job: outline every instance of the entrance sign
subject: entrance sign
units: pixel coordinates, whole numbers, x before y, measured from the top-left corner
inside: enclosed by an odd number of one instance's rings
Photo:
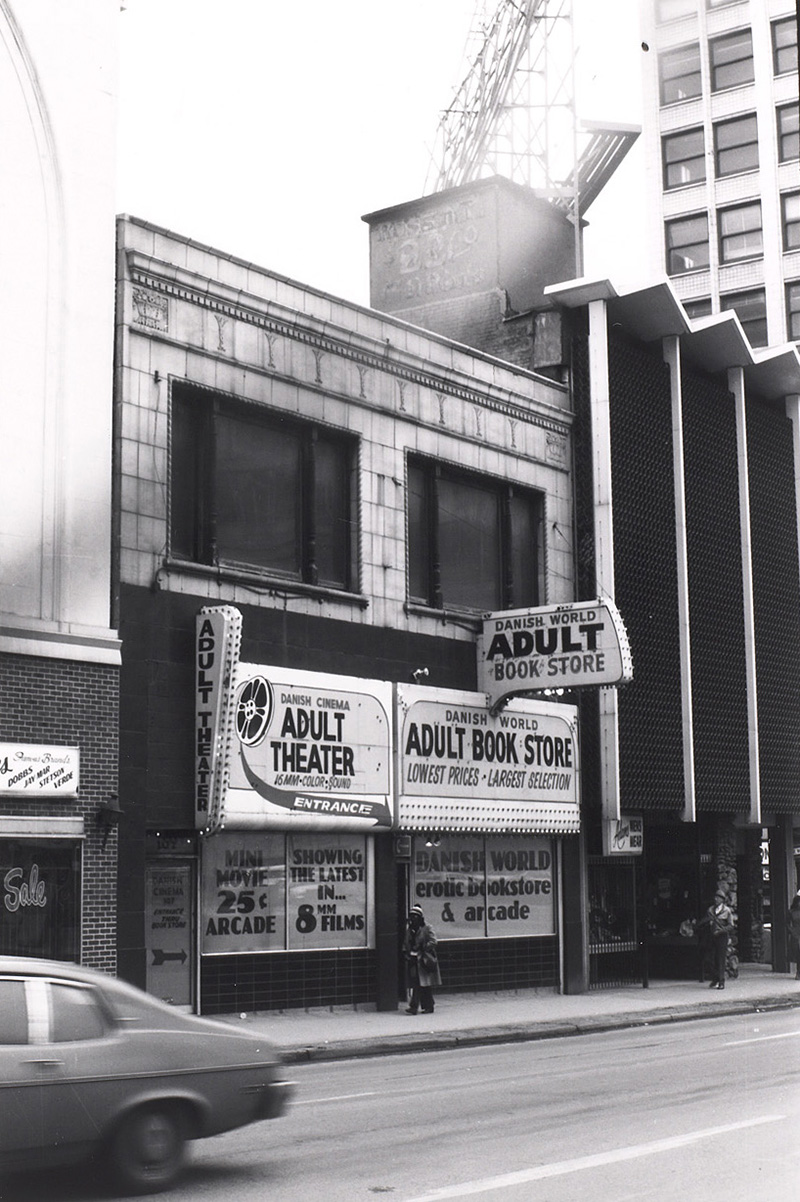
[[[478,688],[487,694],[491,708],[496,709],[510,696],[539,692],[625,684],[632,680],[633,666],[625,627],[614,604],[608,599],[485,614],[478,642]]]
[[[147,991],[173,1004],[184,1005],[191,1003],[191,979],[194,965],[192,929],[192,910],[191,867],[185,864],[157,864],[148,866],[146,874],[145,905],[146,945],[147,958],[146,971]]]

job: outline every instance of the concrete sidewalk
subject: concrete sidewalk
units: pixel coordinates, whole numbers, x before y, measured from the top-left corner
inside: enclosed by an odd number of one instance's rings
[[[518,1042],[638,1026],[795,1007],[800,1007],[800,982],[791,974],[773,973],[768,965],[741,965],[739,979],[727,981],[725,990],[710,989],[707,984],[679,981],[653,981],[647,990],[638,985],[592,991],[579,995],[561,995],[547,989],[512,992],[438,995],[434,1014],[408,1016],[401,1007],[391,1012],[341,1007],[303,1011],[266,1011],[253,1014],[221,1016],[223,1021],[244,1026],[250,1031],[261,1030],[280,1048],[287,1064],[446,1049],[497,1042]]]

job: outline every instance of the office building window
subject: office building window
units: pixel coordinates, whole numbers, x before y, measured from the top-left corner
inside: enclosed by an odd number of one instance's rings
[[[666,237],[666,262],[668,275],[674,275],[709,266],[708,218],[705,213],[667,222],[665,227]]]
[[[656,17],[658,23],[662,24],[685,16],[692,15],[696,12],[696,0],[657,0]]]
[[[751,291],[724,295],[720,297],[721,310],[726,311],[735,311],[752,346],[766,346],[767,339],[766,295],[764,289],[756,289]]]
[[[778,154],[780,162],[786,162],[800,158],[800,106],[795,103],[779,107],[776,111],[777,118]]]
[[[467,609],[480,612],[540,604],[539,571],[543,522],[543,500],[540,494],[482,476],[449,469],[433,461],[414,458],[408,461],[408,600],[439,609]]]
[[[703,129],[699,128],[665,136],[662,141],[664,184],[667,189],[679,187],[704,181],[706,176]]]
[[[785,251],[792,251],[800,248],[800,192],[783,195],[781,199],[782,211],[783,247]]]
[[[660,93],[661,101],[664,105],[700,96],[702,88],[699,44],[695,43],[673,49],[660,56]]]
[[[691,300],[683,300],[683,307],[688,317],[692,319],[709,315],[712,313],[712,302],[710,297]]]
[[[718,8],[731,6],[732,4],[744,2],[741,0],[706,0],[706,8],[710,10]]]
[[[751,30],[747,28],[713,39],[709,43],[711,87],[713,92],[750,83],[754,78],[754,71]]]
[[[720,123],[714,126],[715,168],[717,177],[730,175],[757,169],[759,165],[757,120],[755,114],[752,114]]]
[[[772,22],[772,37],[773,69],[776,75],[798,71],[798,37],[797,18],[793,16]]]
[[[720,263],[726,263],[763,254],[762,218],[760,202],[753,202],[746,205],[720,210],[718,216],[720,247]]]
[[[790,282],[786,288],[787,322],[789,340],[800,341],[800,282]]]
[[[355,442],[326,428],[299,422],[189,386],[179,385],[173,388],[171,442],[171,555],[194,562],[253,570],[292,581],[338,589],[352,589],[354,582]]]

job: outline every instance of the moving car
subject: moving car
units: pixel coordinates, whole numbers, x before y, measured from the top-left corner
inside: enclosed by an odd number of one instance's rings
[[[184,1163],[186,1142],[283,1114],[293,1087],[283,1079],[277,1052],[263,1037],[221,1022],[189,1016],[119,980],[72,964],[0,955],[0,1168],[13,1169],[62,1165],[99,1155],[110,1165],[119,1185],[128,1192],[151,1193],[173,1184]]]

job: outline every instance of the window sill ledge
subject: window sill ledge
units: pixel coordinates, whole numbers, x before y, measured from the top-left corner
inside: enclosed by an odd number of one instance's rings
[[[306,597],[310,599],[352,605],[365,609],[369,607],[369,599],[364,595],[324,586],[316,586],[297,581],[291,581],[264,573],[254,572],[225,565],[213,565],[181,560],[165,559],[156,573],[153,583],[154,589],[159,590],[171,576],[186,575],[219,582],[242,585],[267,595],[279,597]]]
[[[420,603],[406,602],[404,608],[406,614],[436,619],[444,625],[457,625],[479,634],[482,627],[482,617],[468,611],[457,611],[442,609],[437,609]]]

